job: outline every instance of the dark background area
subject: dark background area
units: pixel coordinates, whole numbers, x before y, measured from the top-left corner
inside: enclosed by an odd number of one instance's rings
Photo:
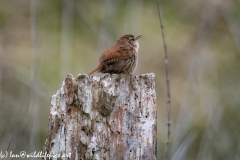
[[[140,44],[138,66],[135,75],[147,73],[155,73],[158,113],[157,121],[158,137],[158,159],[162,159],[167,133],[167,106],[164,58],[164,54],[156,0],[123,0],[119,1],[103,0],[88,1],[70,0],[0,0],[0,152],[8,150],[17,153],[24,151],[29,153],[33,151],[41,151],[47,136],[50,101],[51,96],[57,92],[69,72],[75,77],[79,74],[88,73],[98,65],[98,57],[104,49],[115,44],[118,38],[125,34],[143,35],[143,39],[138,40]],[[192,159],[201,160],[240,160],[240,154],[240,17],[240,0],[196,0],[192,1],[184,0],[163,0],[161,4],[169,55],[169,65],[171,84],[172,120],[170,154],[171,160],[188,160]]]

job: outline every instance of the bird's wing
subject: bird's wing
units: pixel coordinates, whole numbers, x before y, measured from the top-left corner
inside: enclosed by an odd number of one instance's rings
[[[100,58],[100,62],[102,62],[102,64],[108,65],[110,64],[117,63],[123,60],[124,59],[129,57],[133,52],[130,47],[127,47],[122,45],[120,46],[116,47],[118,48],[112,47],[106,50]]]
[[[133,49],[129,47],[129,48],[125,46],[118,46],[118,48],[114,47],[107,49],[100,58],[100,62],[102,65],[102,67],[101,72],[114,73],[123,73],[128,70],[128,69],[131,65],[131,60],[129,59],[134,59],[135,57],[135,55]]]

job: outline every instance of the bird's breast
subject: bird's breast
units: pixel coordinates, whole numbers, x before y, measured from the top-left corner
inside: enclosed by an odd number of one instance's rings
[[[135,47],[134,48],[136,52],[138,52],[139,46],[139,44],[137,40],[135,43]]]

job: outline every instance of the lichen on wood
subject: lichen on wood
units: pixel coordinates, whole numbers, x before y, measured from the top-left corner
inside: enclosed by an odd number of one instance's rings
[[[68,75],[62,85],[62,87],[56,94],[52,96],[50,111],[48,135],[44,147],[44,151],[52,155],[71,155],[70,159],[83,160],[88,159],[105,160],[120,160],[124,159],[129,160],[135,159],[150,160],[156,159],[156,96],[155,89],[154,74],[145,74],[138,76],[127,75],[123,74],[117,75],[106,74],[99,76],[89,76],[81,73],[75,80],[72,75]],[[59,159],[69,159],[63,157]],[[55,156],[51,159],[57,159]]]

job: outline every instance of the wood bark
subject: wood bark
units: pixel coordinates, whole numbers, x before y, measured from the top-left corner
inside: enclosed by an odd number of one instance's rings
[[[154,160],[156,159],[156,96],[155,89],[154,74],[144,74],[139,76],[125,75],[105,74],[101,76],[89,76],[81,73],[75,80],[72,75],[68,75],[63,83],[61,88],[56,94],[52,96],[50,111],[48,135],[44,147],[44,152],[50,155],[55,155],[51,159],[80,159],[85,160],[89,159],[104,160]],[[44,159],[50,159],[45,157]]]

